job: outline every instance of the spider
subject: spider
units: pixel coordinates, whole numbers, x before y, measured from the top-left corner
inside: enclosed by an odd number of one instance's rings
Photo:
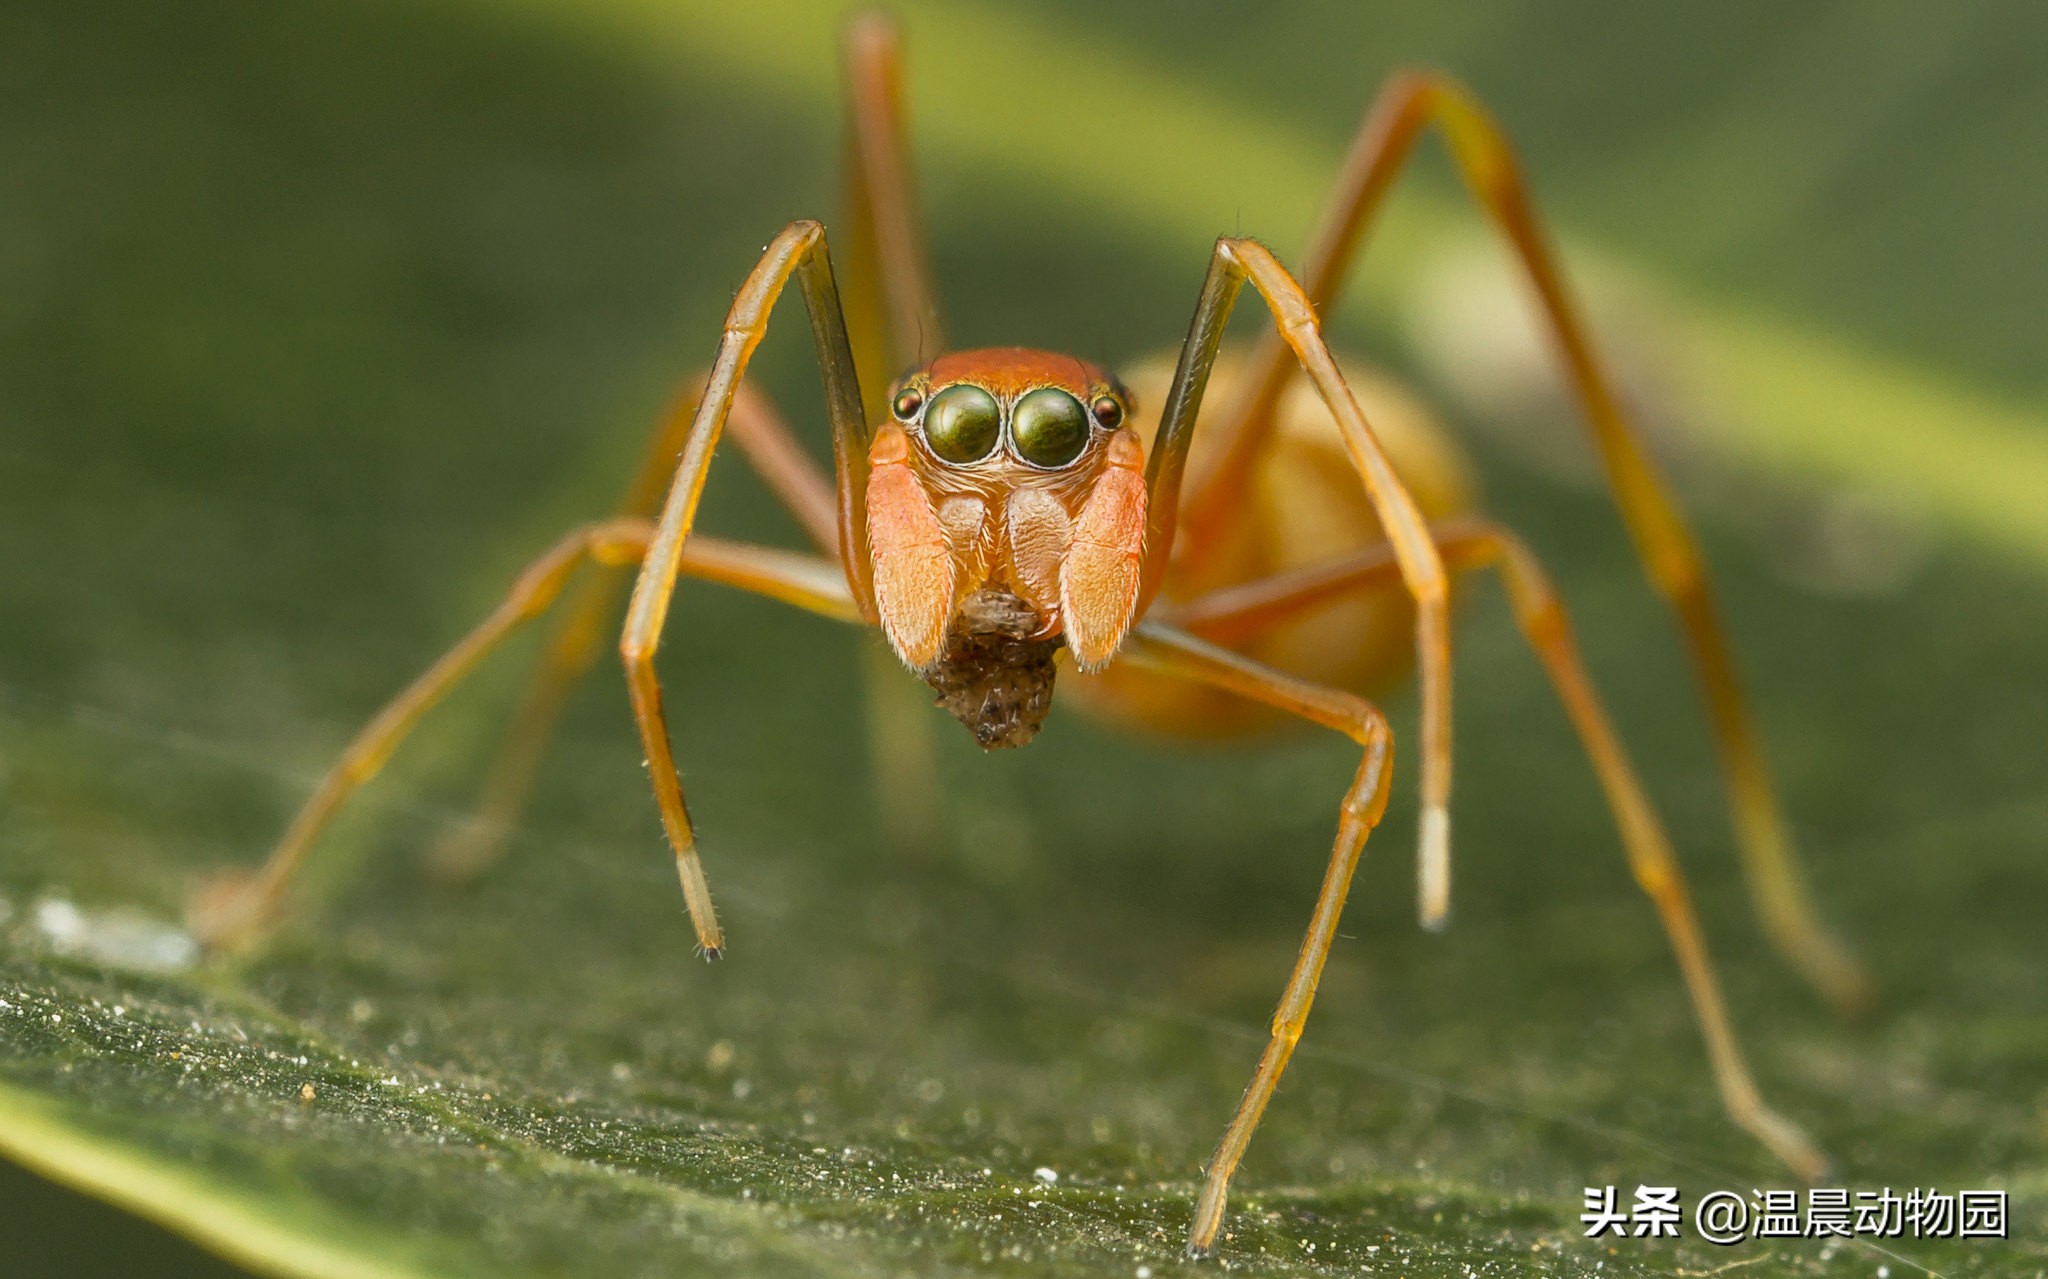
[[[1527,274],[1650,582],[1676,611],[1708,707],[1752,892],[1773,939],[1809,980],[1846,1009],[1867,998],[1861,968],[1815,919],[1792,858],[1695,543],[1602,369],[1503,133],[1471,93],[1440,73],[1395,75],[1367,111],[1298,276],[1255,240],[1227,235],[1216,241],[1188,335],[1171,367],[1157,361],[1125,382],[1086,359],[1025,348],[946,350],[911,191],[895,27],[873,14],[848,26],[848,217],[836,274],[820,222],[793,221],[772,240],[734,298],[713,362],[662,423],[617,515],[573,530],[532,562],[492,613],[388,704],[347,748],[257,873],[222,879],[194,901],[194,928],[213,945],[249,944],[276,921],[295,871],[338,805],[377,770],[423,713],[511,631],[549,608],[585,561],[600,567],[572,601],[471,823],[445,862],[480,866],[511,826],[567,688],[593,661],[624,570],[638,566],[619,648],[659,810],[702,954],[715,960],[726,950],[670,744],[654,660],[679,574],[753,591],[883,634],[897,656],[988,749],[1026,743],[1045,717],[1063,664],[1085,705],[1116,720],[1182,734],[1244,736],[1277,713],[1343,733],[1361,748],[1311,922],[1271,1023],[1270,1039],[1204,1176],[1186,1247],[1197,1258],[1214,1250],[1230,1180],[1302,1033],[1359,856],[1388,801],[1394,737],[1368,696],[1405,673],[1412,633],[1421,699],[1419,910],[1425,926],[1441,926],[1449,907],[1450,572],[1492,567],[1502,575],[1518,625],[1554,684],[1610,804],[1632,874],[1653,902],[1677,956],[1727,1113],[1798,1174],[1817,1177],[1825,1161],[1796,1125],[1765,1105],[1744,1063],[1668,838],[1582,668],[1565,609],[1534,553],[1509,531],[1476,515],[1463,461],[1441,428],[1387,381],[1334,358],[1319,326],[1387,192],[1427,126],[1439,129],[1464,180]],[[834,476],[828,479],[743,374],[792,278],[807,307],[830,419]],[[809,555],[693,534],[697,505],[716,446],[727,431],[817,548]],[[1248,284],[1275,324],[1249,352],[1221,349],[1225,321]]]

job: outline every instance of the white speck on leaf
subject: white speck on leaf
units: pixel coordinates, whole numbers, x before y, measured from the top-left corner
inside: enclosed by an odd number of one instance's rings
[[[127,908],[87,911],[60,897],[39,901],[33,912],[34,925],[53,950],[113,967],[151,973],[174,972],[188,967],[198,959],[198,943],[182,929]]]

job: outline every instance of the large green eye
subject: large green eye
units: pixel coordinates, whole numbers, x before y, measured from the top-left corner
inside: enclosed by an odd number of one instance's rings
[[[944,389],[932,398],[924,418],[924,432],[931,450],[943,460],[955,463],[971,463],[987,456],[995,446],[1000,430],[1001,408],[991,394],[977,385],[959,384]]]
[[[1062,467],[1074,461],[1086,447],[1090,434],[1088,417],[1080,402],[1066,392],[1053,388],[1041,388],[1026,395],[1017,402],[1012,413],[1011,432],[1018,454],[1034,465],[1049,468]]]

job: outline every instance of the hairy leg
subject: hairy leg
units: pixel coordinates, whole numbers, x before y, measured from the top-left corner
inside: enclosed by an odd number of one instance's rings
[[[911,151],[903,102],[901,40],[896,22],[885,13],[867,12],[849,21],[844,42],[846,133],[843,164],[845,233],[839,237],[844,259],[840,274],[854,354],[870,423],[886,419],[889,387],[909,366],[946,349],[946,337],[932,285],[927,246],[911,171]],[[903,679],[900,664],[885,646],[871,645],[863,655],[862,672],[877,815],[890,845],[917,855],[931,851],[938,843],[942,814],[932,786],[935,718],[923,684]]]
[[[1158,593],[1174,553],[1183,476],[1201,404],[1231,310],[1243,285],[1249,282],[1268,307],[1288,348],[1312,381],[1334,421],[1396,558],[1403,584],[1414,599],[1422,709],[1421,826],[1418,850],[1418,880],[1424,926],[1441,927],[1448,915],[1449,801],[1451,780],[1450,641],[1447,580],[1424,518],[1366,419],[1327,346],[1311,299],[1265,247],[1247,239],[1224,237],[1218,240],[1163,411],[1146,477],[1150,497],[1138,610],[1141,616]]]
[[[1436,125],[1474,198],[1508,243],[1535,294],[1647,576],[1677,616],[1706,703],[1753,901],[1775,944],[1805,978],[1845,1013],[1861,1012],[1874,998],[1870,979],[1852,953],[1819,922],[1792,847],[1711,593],[1700,550],[1596,355],[1589,329],[1561,271],[1506,134],[1468,89],[1440,73],[1410,72],[1392,77],[1362,120],[1300,274],[1307,298],[1319,312],[1334,305],[1362,242],[1424,129]],[[1217,429],[1225,438],[1212,466],[1190,486],[1177,560],[1186,580],[1209,586],[1202,573],[1247,498],[1245,479],[1268,437],[1289,362],[1287,341],[1270,333],[1252,357],[1243,394]]]
[[[643,519],[617,519],[579,527],[563,537],[526,567],[491,613],[387,704],[354,738],[301,809],[265,863],[251,874],[223,876],[194,900],[190,916],[194,933],[212,949],[256,944],[280,916],[286,897],[312,846],[345,801],[377,773],[421,718],[515,630],[548,610],[579,565],[619,568],[639,562],[654,533],[653,524]],[[827,562],[759,547],[700,538],[691,545],[682,570],[694,576],[752,590],[833,615],[859,620],[835,567]]]
[[[479,794],[473,815],[436,844],[429,855],[431,869],[446,882],[467,882],[496,860],[523,810],[550,738],[573,688],[601,654],[606,628],[620,606],[626,583],[624,565],[599,565],[574,588]],[[765,396],[744,384],[735,397],[727,427],[734,442],[822,554],[837,558],[837,531],[831,483]],[[619,518],[652,518],[702,392],[701,374],[684,383],[672,400],[616,510]]]
[[[870,422],[886,415],[887,388],[909,365],[945,350],[945,335],[930,277],[927,246],[912,178],[908,130],[902,101],[901,38],[893,18],[872,11],[855,17],[846,29],[844,59],[847,128],[844,165],[846,231],[840,238],[845,256],[841,276],[849,328]]]
[[[1229,1183],[1304,1030],[1321,972],[1329,955],[1350,884],[1367,840],[1385,810],[1392,762],[1393,738],[1382,713],[1370,702],[1354,694],[1301,681],[1162,624],[1146,622],[1135,628],[1118,658],[1164,674],[1214,686],[1260,701],[1347,735],[1363,749],[1361,765],[1340,803],[1337,835],[1307,933],[1271,1024],[1268,1044],[1209,1165],[1190,1229],[1187,1252],[1203,1258],[1212,1251],[1223,1217]]]
[[[701,949],[708,959],[720,956],[723,944],[674,758],[654,662],[709,467],[752,353],[764,336],[774,304],[792,277],[804,292],[832,427],[838,489],[837,520],[847,595],[863,620],[875,618],[864,500],[869,432],[822,225],[811,221],[791,222],[771,243],[734,298],[700,403],[687,431],[659,521],[636,581],[619,647],[632,704],[649,767],[650,778]]]
[[[1719,1092],[1729,1115],[1803,1178],[1817,1178],[1827,1162],[1796,1125],[1770,1108],[1762,1099],[1741,1053],[1682,872],[1662,823],[1587,676],[1565,607],[1535,555],[1513,533],[1483,520],[1461,520],[1435,526],[1433,532],[1446,565],[1454,569],[1496,568],[1502,576],[1519,628],[1544,667],[1573,724],[1608,802],[1634,879],[1654,904],[1677,958],[1706,1045]],[[1228,645],[1264,628],[1282,625],[1346,593],[1398,585],[1398,566],[1389,550],[1382,547],[1348,559],[1200,596],[1171,612],[1172,622],[1213,643]]]

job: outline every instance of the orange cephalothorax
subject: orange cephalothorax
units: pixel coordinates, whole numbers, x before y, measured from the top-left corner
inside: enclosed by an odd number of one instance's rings
[[[949,353],[901,380],[891,398],[892,419],[876,431],[866,499],[878,613],[894,647],[987,746],[1016,745],[1033,735],[1049,703],[1055,650],[1064,642],[1084,669],[1099,667],[1113,655],[1133,621],[1146,514],[1142,445],[1129,428],[1129,394],[1100,368],[1072,357],[1020,347]]]

